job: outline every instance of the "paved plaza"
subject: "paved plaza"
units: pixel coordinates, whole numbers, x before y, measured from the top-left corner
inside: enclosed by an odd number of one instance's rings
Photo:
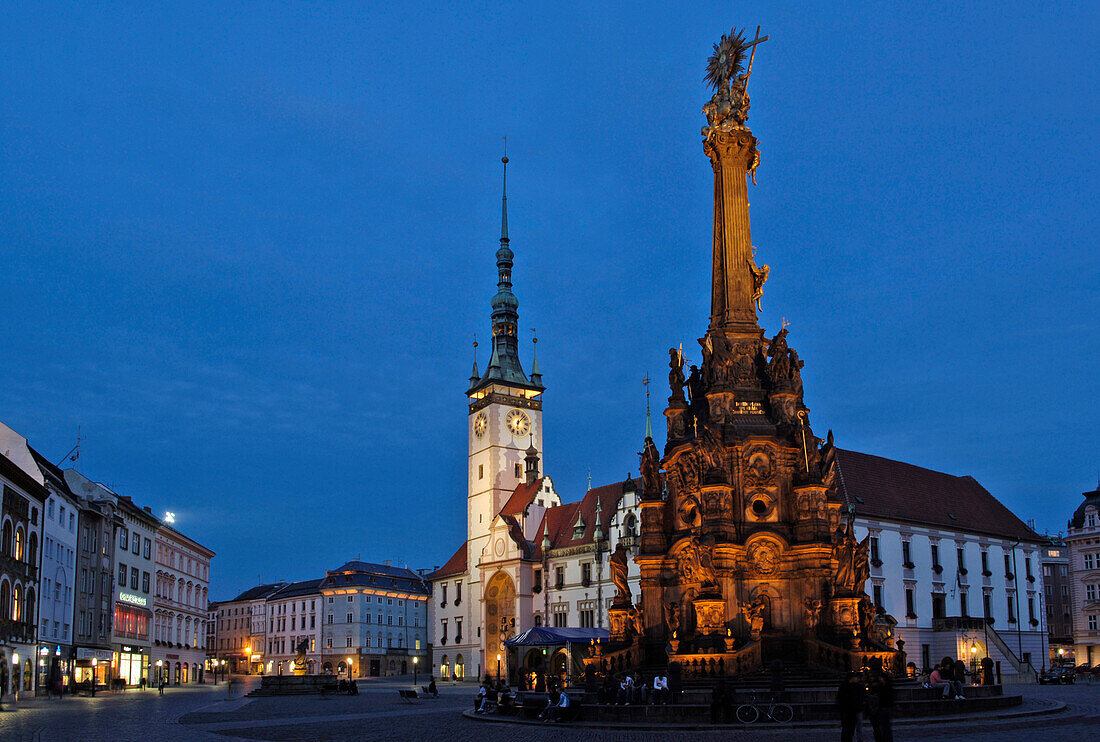
[[[797,739],[815,742],[838,739],[838,730],[820,727],[728,729],[713,731],[583,729],[555,726],[521,726],[467,719],[461,713],[471,707],[475,686],[441,685],[441,698],[412,705],[401,701],[396,690],[410,684],[387,681],[362,681],[362,693],[356,697],[227,698],[225,685],[170,689],[161,697],[154,690],[71,698],[62,701],[38,699],[18,703],[15,710],[0,714],[0,739],[4,742],[103,741],[107,742],[194,740],[198,742],[227,742],[233,740],[375,740],[384,741],[433,740],[493,742],[520,739],[531,742],[638,740],[646,742],[665,740]],[[897,726],[897,740],[971,740],[986,742],[1034,737],[1036,742],[1076,741],[1094,736],[1100,727],[1100,683],[1069,686],[1019,686],[1006,690],[1025,695],[1024,711],[1043,711],[1065,704],[1065,711],[1029,716],[971,721],[950,720]],[[234,693],[253,687],[254,679],[235,684]]]

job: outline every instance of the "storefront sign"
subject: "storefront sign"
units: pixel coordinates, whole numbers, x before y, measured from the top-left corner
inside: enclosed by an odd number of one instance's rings
[[[166,659],[179,659],[179,655],[177,654],[166,654]]]
[[[90,660],[94,658],[100,661],[109,662],[113,659],[113,654],[111,650],[107,649],[98,649],[78,647],[76,656],[78,660]]]
[[[148,605],[148,600],[146,597],[124,592],[120,592],[118,601],[144,607]]]

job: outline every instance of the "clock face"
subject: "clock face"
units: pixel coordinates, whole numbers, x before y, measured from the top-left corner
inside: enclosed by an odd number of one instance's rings
[[[509,411],[506,417],[506,424],[509,430],[514,437],[520,437],[526,435],[530,430],[530,419],[523,411],[516,409]]]
[[[476,438],[479,439],[483,438],[487,430],[488,422],[487,415],[483,412],[479,412],[475,417],[473,423],[473,431]]]

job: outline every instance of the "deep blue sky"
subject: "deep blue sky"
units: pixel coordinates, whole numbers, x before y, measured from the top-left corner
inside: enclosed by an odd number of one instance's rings
[[[217,551],[212,597],[225,598],[257,579],[306,579],[351,557],[439,565],[463,539],[467,421],[464,395],[473,334],[487,338],[499,220],[501,136],[508,135],[511,233],[522,328],[537,327],[545,382],[546,468],[568,499],[580,498],[589,466],[596,484],[634,472],[644,423],[644,374],[657,378],[659,423],[669,345],[693,346],[708,321],[712,174],[701,148],[703,66],[711,44],[734,23],[768,32],[753,74],[751,126],[761,141],[762,163],[750,194],[757,257],[772,268],[761,321],[772,335],[786,316],[818,433],[832,428],[840,445],[976,478],[1038,529],[1058,530],[1100,469],[1097,213],[1100,21],[1096,4],[938,3],[913,11],[879,4],[652,3],[627,9],[597,3],[280,5],[219,3],[155,10],[142,3],[8,6],[0,32],[0,291],[4,308],[0,417],[54,460],[63,457],[84,425],[83,471],[158,511],[175,510],[180,528]]]

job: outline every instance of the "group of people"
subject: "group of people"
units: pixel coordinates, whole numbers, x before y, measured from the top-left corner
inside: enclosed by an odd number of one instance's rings
[[[671,697],[668,678],[664,673],[659,673],[648,679],[639,673],[624,672],[617,676],[609,672],[604,678],[603,685],[597,690],[597,698],[600,703],[609,704],[630,705],[663,704],[668,703]]]
[[[840,716],[842,742],[862,742],[862,725],[865,717],[871,721],[875,742],[892,742],[892,724],[895,695],[892,678],[879,667],[848,673],[838,689],[836,703]]]
[[[928,681],[928,687],[943,689],[943,698],[949,698],[953,697],[958,700],[964,699],[963,690],[967,677],[965,664],[960,660],[955,660],[946,656],[931,672]]]
[[[515,695],[503,678],[496,681],[486,678],[480,687],[475,700],[475,713],[498,713],[514,707]]]

